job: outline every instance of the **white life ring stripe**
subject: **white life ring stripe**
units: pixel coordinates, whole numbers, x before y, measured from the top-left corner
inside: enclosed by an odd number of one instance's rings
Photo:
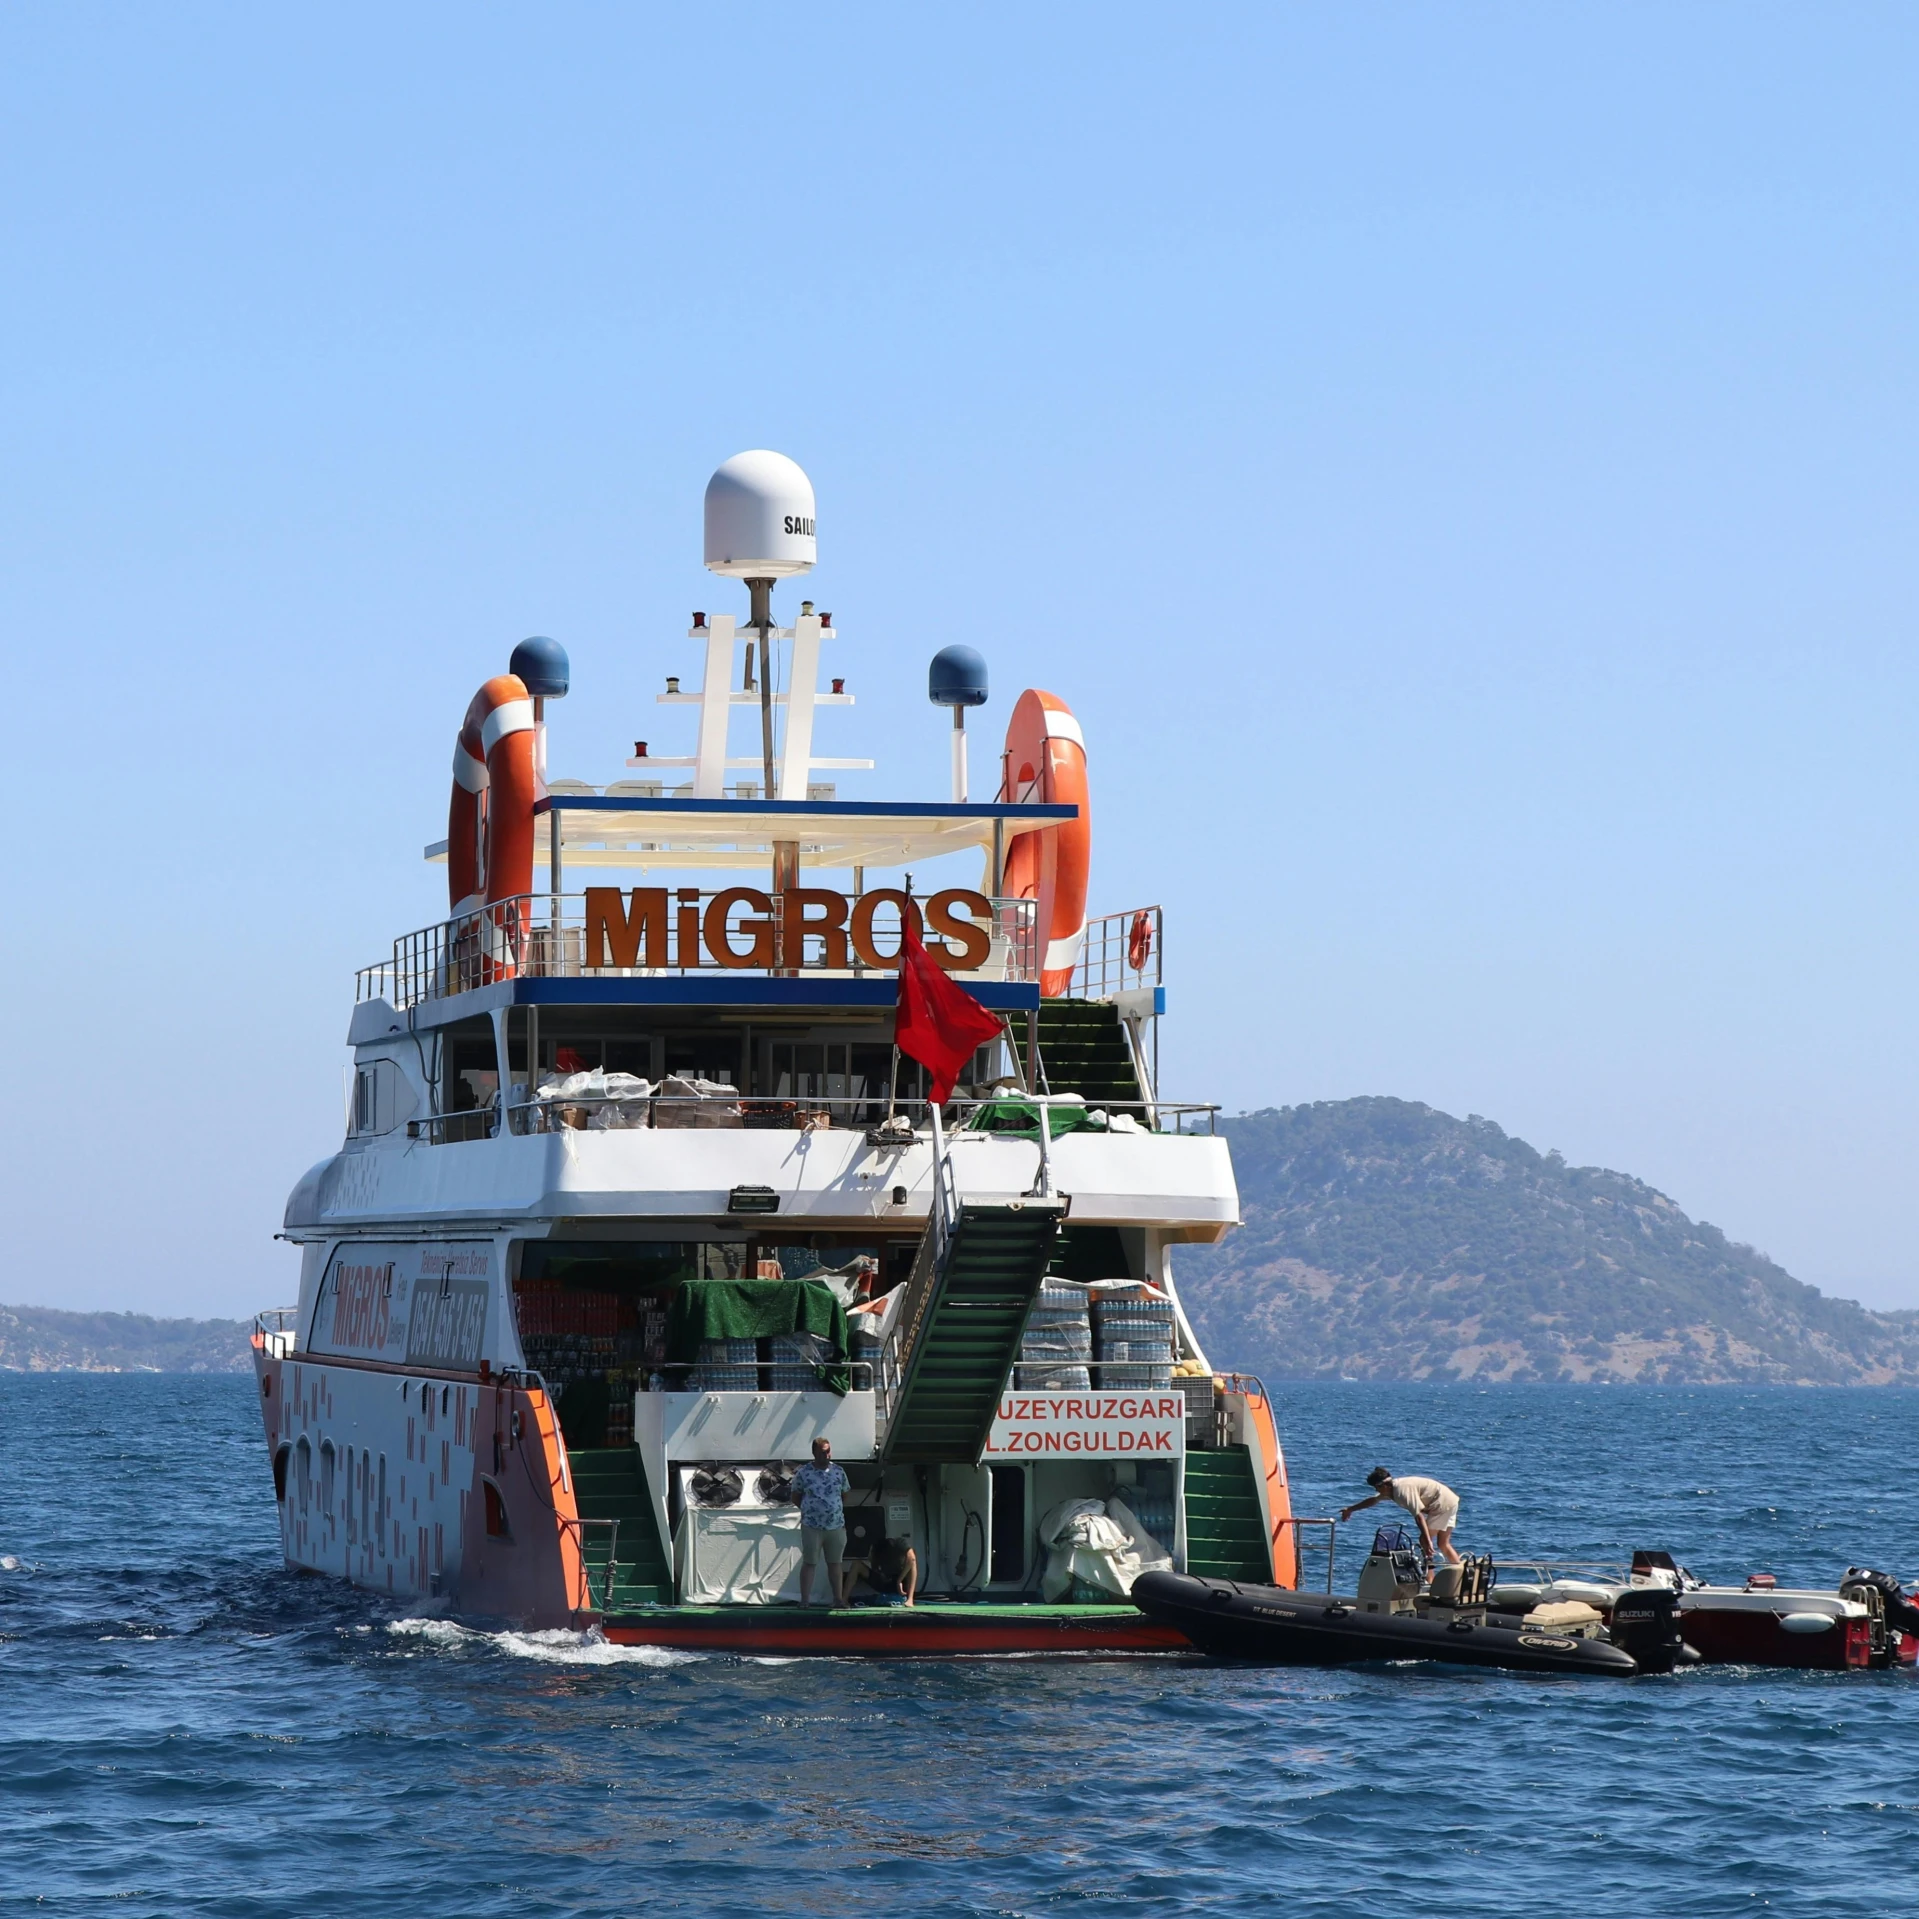
[[[1046,736],[1050,739],[1064,739],[1078,745],[1083,753],[1085,749],[1084,734],[1076,718],[1068,711],[1059,708],[1045,707]]]
[[[482,726],[482,743],[484,752],[490,756],[494,747],[502,738],[515,733],[531,730],[534,724],[531,701],[527,699],[506,700],[490,711]]]
[[[453,763],[453,775],[456,782],[462,789],[470,793],[485,791],[490,780],[484,760],[476,759],[467,751],[463,741],[457,741]]]
[[[1085,938],[1085,928],[1083,923],[1079,930],[1067,937],[1049,939],[1046,949],[1042,970],[1049,972],[1060,969],[1069,969],[1077,965]]]

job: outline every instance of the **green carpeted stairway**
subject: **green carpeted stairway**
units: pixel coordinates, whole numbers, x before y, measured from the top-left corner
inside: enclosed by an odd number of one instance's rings
[[[1187,1570],[1190,1575],[1264,1584],[1272,1580],[1271,1557],[1251,1452],[1242,1445],[1213,1450],[1190,1450],[1185,1459]]]
[[[1042,1001],[1038,1011],[1038,1038],[1046,1085],[1052,1093],[1079,1093],[1094,1107],[1120,1102],[1137,1102],[1143,1098],[1128,1042],[1115,1007],[1105,1002],[1053,999]]]
[[[604,1524],[583,1527],[583,1549],[594,1599],[602,1612],[616,1612],[647,1604],[669,1604],[673,1597],[671,1570],[658,1535],[658,1526],[638,1452],[633,1446],[569,1451],[568,1458],[577,1508],[583,1520],[618,1520],[617,1534]],[[610,1545],[615,1550],[610,1579],[608,1564]]]
[[[901,1462],[974,1464],[980,1458],[1034,1301],[1056,1247],[1065,1205],[1059,1201],[1029,1200],[1017,1205],[963,1203],[940,1270],[933,1277],[917,1335],[905,1361],[902,1389],[885,1434],[884,1458]]]

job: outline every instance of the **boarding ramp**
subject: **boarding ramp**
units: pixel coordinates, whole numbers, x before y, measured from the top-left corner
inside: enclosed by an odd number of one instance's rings
[[[982,1454],[1044,1275],[1056,1252],[1068,1202],[1050,1196],[1005,1201],[936,1203],[881,1364],[883,1415],[882,1458],[890,1462],[976,1464]]]

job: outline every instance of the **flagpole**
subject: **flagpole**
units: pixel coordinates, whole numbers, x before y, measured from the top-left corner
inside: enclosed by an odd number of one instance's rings
[[[889,1124],[894,1118],[900,1053],[897,1035],[898,1014],[896,1009],[896,1030],[892,1050],[892,1065],[889,1083],[889,1096],[886,1120]],[[912,902],[912,874],[905,874],[904,902],[901,908],[901,949],[899,959],[900,975],[904,973],[907,924]]]

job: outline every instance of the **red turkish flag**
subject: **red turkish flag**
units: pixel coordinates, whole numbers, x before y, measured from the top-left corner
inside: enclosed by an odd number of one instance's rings
[[[895,1040],[901,1052],[925,1066],[931,1076],[931,1097],[940,1105],[950,1097],[958,1075],[979,1046],[1001,1034],[1001,1021],[947,976],[930,957],[914,923],[915,915],[903,914]]]

